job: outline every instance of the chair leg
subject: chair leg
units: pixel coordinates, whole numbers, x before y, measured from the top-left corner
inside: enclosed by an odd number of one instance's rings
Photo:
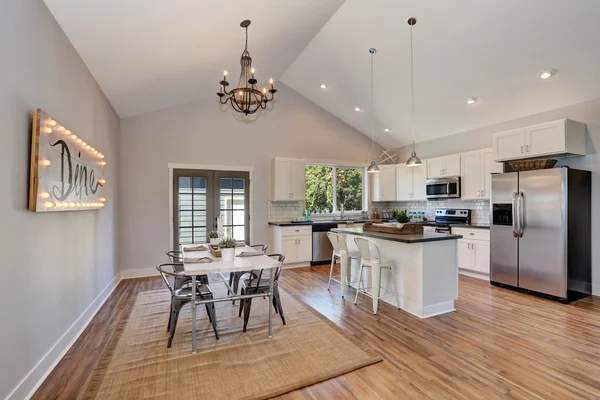
[[[360,290],[361,290],[361,286],[363,277],[363,270],[364,266],[363,265],[362,260],[360,260],[359,277],[354,303],[355,304],[357,304],[358,295]]]
[[[185,303],[174,302],[173,304],[172,302],[172,315],[170,332],[170,336],[168,342],[168,346],[166,347],[170,348],[173,340],[176,329],[179,314],[181,309]]]
[[[207,304],[207,312],[212,325],[217,341],[219,338],[219,334],[217,325],[216,310],[214,303],[210,303],[210,305]]]
[[[246,299],[242,299],[241,301],[240,299],[239,312],[238,317],[240,317],[242,316],[242,312],[244,308],[244,306]],[[240,295],[244,295],[245,293],[245,291],[242,287]]]
[[[249,319],[252,301],[251,297],[250,299],[246,299],[246,303],[244,307],[244,319],[243,332],[246,332],[247,326]]]
[[[234,272],[233,283],[233,290],[235,294],[237,294],[239,285],[239,283],[241,276],[237,271],[235,274]]]
[[[372,261],[371,268],[372,294],[373,310],[373,314],[376,315],[378,310],[378,301],[380,297],[381,281],[381,268],[379,263]]]
[[[282,320],[283,325],[286,325],[286,323],[284,315],[281,301],[280,296],[278,290],[277,290],[275,294],[274,299],[277,305],[276,309],[279,309],[279,314]]]
[[[205,306],[209,320],[209,322],[211,322],[212,324],[212,319],[211,312],[209,308],[209,304],[207,304],[209,303],[205,304]]]
[[[278,311],[277,301],[275,295],[273,297],[273,302],[274,310],[276,314],[280,311]]]
[[[331,281],[333,276],[334,269],[335,263],[335,254],[332,254],[332,258],[331,262],[329,279],[328,284],[327,290],[330,290]]]
[[[170,308],[170,309],[168,325],[167,326],[167,332],[169,332],[171,327],[172,313],[172,304]]]

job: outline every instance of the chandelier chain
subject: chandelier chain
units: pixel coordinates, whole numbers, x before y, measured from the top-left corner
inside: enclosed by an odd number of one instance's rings
[[[411,126],[412,136],[413,152],[415,149],[415,141],[414,118],[414,72],[413,49],[413,23],[410,26],[410,49],[411,71]]]
[[[375,148],[374,144],[375,132],[375,120],[374,97],[374,79],[373,64],[373,60],[374,52],[370,52],[371,55],[370,60],[370,67],[371,91],[370,96],[371,94],[371,105],[372,123],[371,127],[372,133],[372,155],[375,156]]]

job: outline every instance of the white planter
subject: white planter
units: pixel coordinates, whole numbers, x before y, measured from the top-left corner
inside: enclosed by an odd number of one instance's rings
[[[219,240],[218,238],[210,238],[209,241],[210,241],[210,245],[218,245],[220,241]]]
[[[233,261],[235,256],[235,248],[222,248],[221,251],[222,261]]]

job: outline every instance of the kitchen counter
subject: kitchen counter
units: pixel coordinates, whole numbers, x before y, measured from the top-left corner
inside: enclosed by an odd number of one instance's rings
[[[459,235],[430,232],[425,232],[421,234],[417,234],[399,235],[376,232],[364,231],[362,227],[348,227],[346,228],[333,229],[333,232],[350,234],[360,236],[368,237],[410,244],[413,243],[419,243],[441,241],[461,239],[463,236]]]

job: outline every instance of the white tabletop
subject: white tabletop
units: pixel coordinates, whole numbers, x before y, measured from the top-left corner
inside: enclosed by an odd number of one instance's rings
[[[254,269],[269,269],[278,267],[280,265],[278,261],[265,255],[246,257],[237,257],[238,254],[244,251],[254,251],[256,250],[248,246],[240,246],[235,249],[236,256],[233,261],[227,262],[213,256],[210,250],[206,251],[186,251],[186,246],[181,247],[184,262],[183,262],[186,275],[200,275],[226,272],[247,271]],[[200,258],[202,257],[209,257],[213,259],[213,263],[186,263],[185,258]],[[199,246],[198,244],[188,245],[195,248]],[[203,244],[208,248],[209,244]]]

